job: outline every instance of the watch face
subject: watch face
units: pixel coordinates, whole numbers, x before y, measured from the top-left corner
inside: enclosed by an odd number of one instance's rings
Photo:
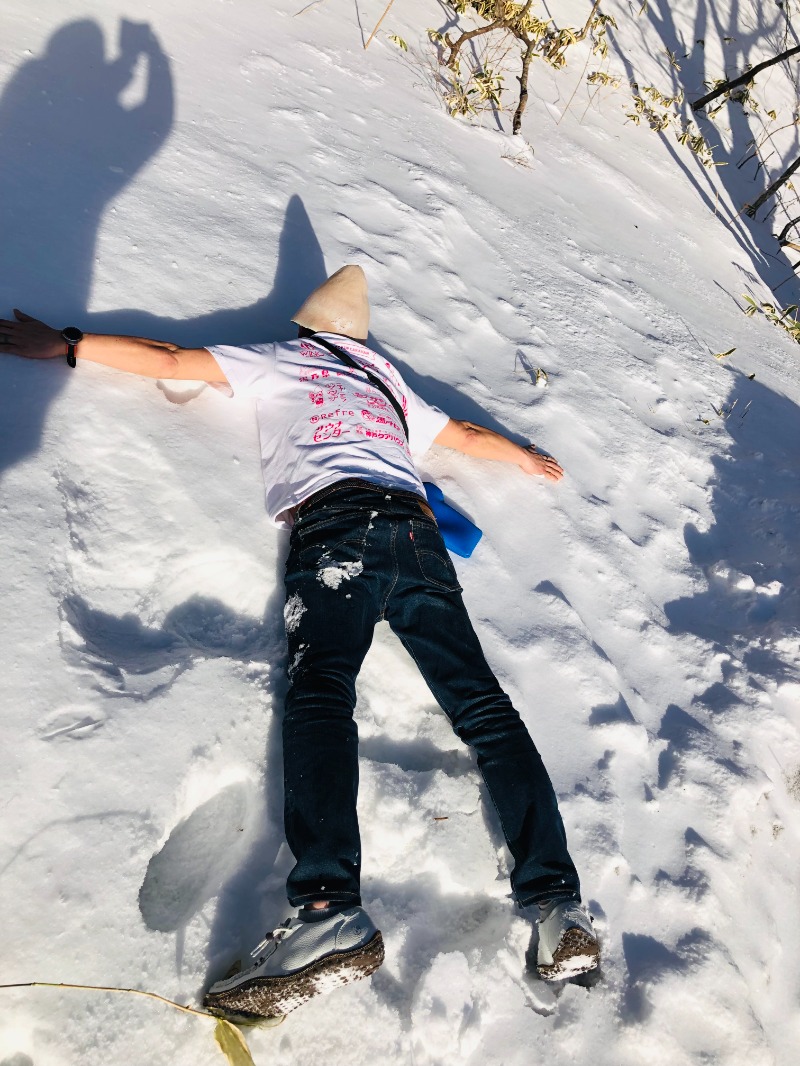
[[[83,332],[76,327],[71,326],[64,329],[61,334],[64,340],[71,344],[78,344],[83,338]]]

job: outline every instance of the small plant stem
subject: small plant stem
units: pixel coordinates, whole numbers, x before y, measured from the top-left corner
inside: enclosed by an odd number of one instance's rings
[[[67,983],[39,982],[26,982],[28,983],[6,984],[0,985],[0,990],[20,988],[47,988],[122,993],[131,994],[153,999],[173,1007],[183,1012],[216,1021],[218,1020],[215,1016],[203,1011],[182,1005],[156,993],[137,989],[88,985]]]
[[[581,32],[577,36],[578,41],[583,40],[586,36],[590,29],[592,22],[602,0],[595,0],[588,18]]]
[[[571,95],[556,124],[559,125],[569,109],[578,89],[583,82],[585,73],[592,54],[590,50],[580,76]]]
[[[527,105],[528,93],[528,76],[530,63],[532,59],[535,46],[535,42],[528,42],[523,58],[521,72],[518,79],[520,84],[520,93],[517,107],[513,118],[512,129],[513,135],[517,135],[520,131],[523,114]]]
[[[324,0],[310,0],[304,7],[294,13],[292,17],[296,17],[303,14],[312,7],[313,7],[320,3],[324,2]]]
[[[748,83],[759,73],[770,66],[789,58],[794,55],[800,53],[800,44],[781,53],[776,56],[757,65],[736,78],[729,80],[696,101],[691,106],[694,111],[703,109],[709,102],[741,85]]]
[[[364,49],[366,50],[380,27],[384,19],[393,5],[394,0],[390,0],[379,19],[366,43],[365,42]]]

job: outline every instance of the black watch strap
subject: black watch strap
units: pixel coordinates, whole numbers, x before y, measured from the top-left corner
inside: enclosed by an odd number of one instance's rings
[[[76,350],[77,346],[83,339],[84,334],[81,330],[74,326],[70,326],[61,331],[61,335],[67,345],[66,359],[69,367],[76,368]]]

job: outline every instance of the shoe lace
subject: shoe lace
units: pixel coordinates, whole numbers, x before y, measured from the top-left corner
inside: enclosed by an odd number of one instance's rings
[[[290,918],[275,929],[270,932],[267,932],[261,942],[252,950],[250,954],[252,958],[258,958],[269,945],[281,941],[295,931]]]

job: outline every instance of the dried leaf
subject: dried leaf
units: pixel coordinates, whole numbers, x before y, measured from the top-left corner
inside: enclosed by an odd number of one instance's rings
[[[714,358],[718,359],[722,359],[732,354],[737,349],[734,347],[727,351],[718,353],[714,353]]]
[[[389,35],[389,40],[393,42],[397,47],[404,51],[408,52],[408,46],[404,39],[398,35],[394,34]]]
[[[237,1028],[224,1019],[218,1019],[215,1030],[215,1040],[230,1064],[230,1066],[255,1066],[245,1039]]]

